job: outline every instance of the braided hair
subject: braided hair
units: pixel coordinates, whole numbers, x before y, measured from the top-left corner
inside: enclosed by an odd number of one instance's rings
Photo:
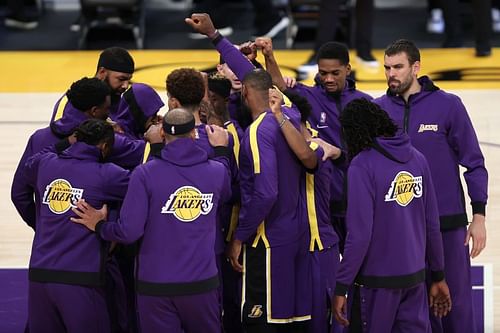
[[[386,112],[380,108],[380,106],[363,98],[353,100],[347,104],[341,113],[340,120],[344,140],[347,146],[348,154],[351,159],[363,150],[372,147],[376,137],[391,137],[395,135],[398,129],[395,123],[391,120]]]
[[[110,148],[114,143],[114,133],[113,129],[111,125],[105,121],[98,119],[88,119],[81,123],[77,128],[75,132],[76,137],[78,142],[83,142],[89,145],[93,145],[94,146],[104,142],[108,144]]]

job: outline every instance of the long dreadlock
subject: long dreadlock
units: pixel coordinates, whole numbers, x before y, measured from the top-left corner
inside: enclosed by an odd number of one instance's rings
[[[363,98],[359,98],[352,101],[346,105],[340,116],[340,121],[342,128],[343,138],[347,145],[348,153],[350,159],[354,158],[357,154],[363,150],[373,146],[374,141],[376,137],[391,137],[395,135],[398,129],[395,123],[391,120],[386,112],[380,108],[380,106]]]

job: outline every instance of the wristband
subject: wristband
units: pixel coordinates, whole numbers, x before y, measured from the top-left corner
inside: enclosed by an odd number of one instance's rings
[[[219,34],[219,31],[216,29],[214,32],[214,33],[207,35],[208,38],[212,40],[216,38]]]
[[[286,121],[287,120],[285,116],[283,116],[281,122],[280,121],[279,126],[281,129],[284,125]]]

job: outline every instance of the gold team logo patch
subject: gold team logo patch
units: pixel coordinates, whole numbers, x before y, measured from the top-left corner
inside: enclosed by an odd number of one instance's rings
[[[77,201],[82,198],[83,189],[73,188],[71,184],[67,180],[63,179],[56,179],[47,185],[43,196],[42,203],[47,205],[51,212],[58,214],[62,214],[66,212],[71,208],[76,206]]]
[[[422,195],[422,176],[415,177],[410,173],[406,171],[402,171],[397,174],[392,182],[390,187],[385,197],[385,202],[394,201],[401,206],[405,207],[415,198],[420,198]]]
[[[175,193],[171,194],[161,211],[162,214],[172,214],[179,220],[183,222],[191,222],[200,216],[209,214],[212,209],[213,205],[212,201],[213,197],[212,193],[205,194],[196,188],[191,186],[183,186],[175,191]]]
[[[262,316],[263,315],[262,306],[263,305],[254,305],[251,310],[249,315],[248,313],[248,317],[251,318],[258,318]]]

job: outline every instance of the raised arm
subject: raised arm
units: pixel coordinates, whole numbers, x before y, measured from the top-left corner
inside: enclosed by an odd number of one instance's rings
[[[281,93],[275,89],[269,89],[269,106],[278,123],[281,130],[289,146],[300,161],[308,169],[315,169],[318,162],[316,153],[312,150],[300,132],[294,127],[283,113],[281,109],[282,97]]]
[[[264,55],[266,67],[266,71],[271,75],[274,86],[275,84],[282,92],[288,87],[283,77],[276,60],[274,56],[273,49],[272,40],[267,37],[260,37],[255,40],[255,46],[261,49],[263,55]]]
[[[239,49],[234,46],[231,42],[218,33],[213,24],[209,15],[205,13],[194,13],[190,18],[186,18],[185,22],[189,25],[196,31],[207,36],[211,40],[218,51],[231,70],[232,70],[239,80],[243,80],[246,74],[255,69],[255,67],[248,58],[243,55]]]

